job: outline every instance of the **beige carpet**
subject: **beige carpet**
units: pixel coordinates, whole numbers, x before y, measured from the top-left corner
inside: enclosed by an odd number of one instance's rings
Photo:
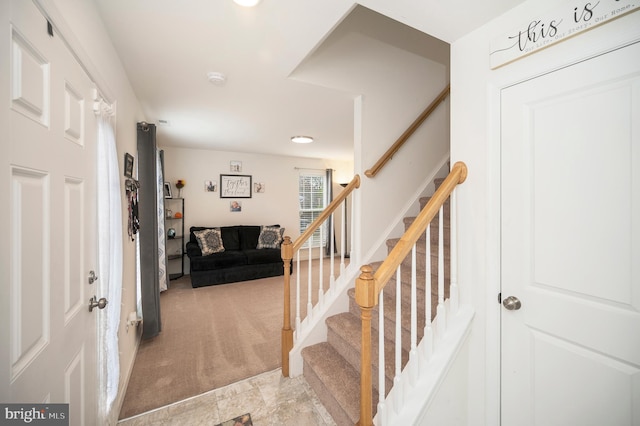
[[[282,326],[283,300],[283,276],[228,284],[196,288],[191,287],[190,280],[187,276],[171,282],[170,289],[161,294],[162,331],[158,337],[141,341],[119,418],[126,418],[278,368],[281,363],[280,335]],[[306,263],[302,261],[300,269],[301,282],[306,286],[308,269]],[[328,262],[325,263],[324,281],[328,282]],[[312,292],[314,303],[317,298],[317,282]],[[300,300],[306,301],[306,292],[303,287]],[[313,271],[313,281],[317,281],[318,273]],[[295,287],[295,275],[292,279],[292,292]],[[306,310],[303,301],[302,306],[303,317]]]

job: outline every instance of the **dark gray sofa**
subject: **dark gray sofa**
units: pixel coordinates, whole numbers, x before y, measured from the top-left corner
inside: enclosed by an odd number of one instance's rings
[[[284,275],[284,268],[279,243],[277,248],[257,248],[262,226],[239,226],[207,227],[190,227],[190,239],[186,246],[186,251],[190,261],[190,272],[192,287],[198,287],[235,282],[275,276]],[[203,256],[202,251],[195,233],[208,229],[220,229],[224,251]],[[281,237],[285,228],[280,228]],[[279,227],[277,224],[269,227]]]

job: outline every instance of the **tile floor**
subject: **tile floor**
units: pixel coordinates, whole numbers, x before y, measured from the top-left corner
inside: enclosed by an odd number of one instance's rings
[[[128,426],[155,425],[181,425],[190,426],[203,425],[212,426],[249,412],[255,426],[307,426],[336,425],[302,375],[295,378],[283,378],[280,368],[231,385],[127,419],[120,420],[117,425]]]

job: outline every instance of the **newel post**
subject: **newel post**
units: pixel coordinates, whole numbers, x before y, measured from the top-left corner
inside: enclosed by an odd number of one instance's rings
[[[361,266],[361,275],[356,279],[355,295],[355,299],[360,307],[361,311],[362,331],[361,336],[361,363],[360,404],[360,418],[357,425],[362,426],[370,426],[373,424],[372,409],[372,373],[371,354],[372,350],[371,345],[371,320],[372,310],[377,302],[377,296],[372,267],[368,265]]]
[[[293,346],[293,331],[291,327],[290,310],[290,287],[291,263],[293,256],[293,248],[290,236],[285,236],[281,248],[281,256],[283,260],[284,272],[284,304],[283,325],[281,335],[282,367],[282,373],[284,377],[289,377],[289,353]]]

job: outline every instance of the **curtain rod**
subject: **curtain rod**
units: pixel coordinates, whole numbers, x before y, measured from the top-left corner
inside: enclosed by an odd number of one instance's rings
[[[335,172],[335,169],[329,168],[319,168],[301,167],[294,167],[295,170],[312,170],[325,171],[328,169],[334,170]]]

